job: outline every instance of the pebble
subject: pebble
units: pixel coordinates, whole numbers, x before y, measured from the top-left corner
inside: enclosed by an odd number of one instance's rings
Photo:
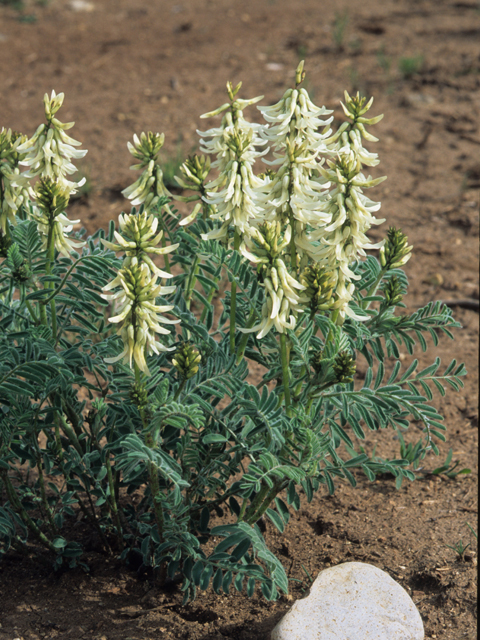
[[[308,597],[296,602],[274,629],[271,635],[271,640],[424,640],[423,624],[419,613],[407,592],[385,572],[372,565],[358,562],[349,562],[321,571],[312,586]]]
[[[70,6],[72,10],[79,12],[89,12],[94,10],[94,3],[86,1],[87,0],[70,0]]]

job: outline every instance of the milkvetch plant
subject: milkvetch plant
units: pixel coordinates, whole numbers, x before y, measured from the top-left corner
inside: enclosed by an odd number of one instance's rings
[[[437,302],[407,314],[403,300],[409,286],[403,268],[412,251],[402,230],[391,227],[382,242],[372,244],[367,236],[381,205],[364,194],[384,179],[364,173],[380,161],[367,146],[376,140],[369,130],[381,117],[366,117],[373,101],[345,93],[344,122],[334,130],[329,110],[314,105],[303,85],[303,62],[291,87],[277,104],[259,108],[266,123],[250,123],[244,113],[262,99],[239,99],[240,86],[227,85],[228,102],[204,116],[214,124],[200,135],[200,154],[187,157],[176,180],[183,191],[175,198],[192,207],[182,220],[164,183],[159,158],[165,135],[151,132],[136,134],[128,145],[140,174],[123,193],[134,208],[88,238],[66,214],[70,197],[80,185],[69,179],[83,153],[58,117],[64,94],[44,96],[45,121],[31,138],[2,128],[0,142],[0,552],[46,549],[57,567],[84,563],[82,541],[68,523],[81,512],[106,555],[115,554],[127,563],[140,556],[143,567],[155,571],[160,583],[181,573],[185,601],[194,598],[197,588],[228,592],[231,585],[251,596],[258,585],[267,600],[289,589],[283,564],[267,546],[258,522],[263,518],[283,532],[291,513],[320,490],[334,491],[335,482],[346,480],[355,486],[359,471],[373,481],[378,474],[392,473],[399,488],[404,478],[411,480],[444,437],[443,419],[431,403],[434,390],[460,389],[465,369],[453,361],[442,371],[439,359],[421,371],[416,359],[402,371],[400,347],[413,355],[417,342],[425,352],[427,334],[437,345],[439,336],[459,326],[448,308]],[[397,434],[401,451],[390,459],[367,454],[361,444],[366,432],[388,428]],[[423,425],[419,441],[404,443],[410,420]],[[358,380],[355,369],[360,358],[369,365],[364,380]],[[264,373],[253,377],[248,368],[253,360]]]

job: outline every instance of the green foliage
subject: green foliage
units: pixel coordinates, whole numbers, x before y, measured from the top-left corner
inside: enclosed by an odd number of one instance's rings
[[[332,35],[334,43],[336,47],[339,51],[342,51],[344,47],[344,42],[346,30],[349,22],[349,15],[348,10],[341,12],[336,12],[334,20],[332,26]]]
[[[136,249],[134,224],[127,256],[119,259],[114,250],[115,224],[88,237],[82,249],[64,254],[56,252],[52,237],[30,217],[34,204],[20,206],[14,227],[7,221],[8,241],[0,265],[0,474],[5,498],[0,510],[0,554],[33,543],[48,549],[55,567],[81,565],[83,550],[72,522],[81,510],[89,526],[97,532],[106,553],[114,552],[126,562],[133,552],[140,553],[144,565],[172,578],[180,572],[186,602],[210,584],[216,593],[228,593],[232,587],[251,596],[258,587],[268,601],[288,591],[288,578],[280,561],[268,548],[257,523],[263,517],[283,533],[294,510],[320,490],[334,491],[336,482],[347,481],[354,487],[361,472],[372,482],[379,474],[392,474],[399,488],[404,478],[414,480],[421,463],[445,439],[443,418],[432,405],[434,393],[461,389],[465,368],[454,360],[445,367],[439,360],[420,370],[417,358],[402,370],[400,349],[413,355],[416,348],[427,349],[426,335],[437,345],[441,334],[450,338],[458,324],[445,304],[433,302],[411,314],[400,313],[409,282],[400,267],[409,253],[405,236],[394,230],[383,264],[373,256],[350,266],[357,278],[350,307],[356,314],[340,324],[331,312],[334,285],[330,271],[311,267],[302,272],[308,298],[294,328],[282,333],[283,351],[273,330],[260,339],[253,333],[235,333],[231,350],[231,314],[239,328],[252,327],[262,315],[266,297],[262,267],[257,270],[235,249],[205,237],[216,228],[207,208],[189,227],[179,225],[179,216],[165,197],[158,197],[152,213],[169,244],[179,245],[170,257],[175,290],[159,291],[154,303],[179,319],[178,331],[164,335],[163,349],[147,354],[148,369],[120,361],[125,339],[112,330],[115,300],[104,293],[128,260],[132,270],[154,244],[149,235],[142,249]],[[367,455],[360,446],[367,432],[390,427],[399,435],[400,451],[392,460]],[[68,199],[55,184],[40,182],[38,205],[60,217]],[[192,159],[184,166],[200,173],[197,191],[201,194],[210,162]],[[421,426],[418,443],[406,445],[403,436],[411,421]],[[444,465],[433,471],[452,477],[467,470],[457,471],[450,454]],[[356,379],[357,360],[363,356],[369,366],[362,384]],[[142,138],[146,151],[156,152],[160,139]],[[253,378],[249,369],[252,360],[262,369],[262,377]],[[131,210],[132,221],[144,211]],[[237,297],[224,288],[229,282]]]
[[[417,56],[405,57],[401,57],[398,61],[398,66],[399,70],[403,77],[403,78],[408,79],[412,78],[415,74],[419,73],[423,65],[424,59],[422,55],[415,55]]]

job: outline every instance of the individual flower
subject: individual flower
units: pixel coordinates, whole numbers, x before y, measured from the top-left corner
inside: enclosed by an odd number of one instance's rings
[[[157,246],[161,241],[163,237],[163,230],[157,234],[158,220],[153,214],[149,214],[145,209],[141,213],[135,214],[120,214],[119,219],[119,226],[120,232],[115,231],[114,233],[117,243],[112,243],[102,238],[102,243],[108,248],[114,251],[124,251],[126,256],[123,266],[128,268],[134,258],[145,263],[156,276],[163,278],[173,278],[172,274],[162,270],[156,265],[148,254],[161,255],[165,255],[175,250],[179,245],[177,244],[166,247],[161,247]]]
[[[265,289],[265,300],[262,307],[262,315],[260,323],[248,329],[239,329],[245,333],[258,331],[257,338],[262,339],[274,326],[279,333],[284,333],[295,328],[297,320],[297,315],[303,311],[309,299],[302,295],[305,287],[289,273],[282,256],[285,249],[289,245],[291,237],[291,227],[287,226],[283,233],[280,222],[266,222],[257,229],[252,229],[251,237],[248,241],[248,249],[244,249],[244,256],[260,265],[257,270],[261,282]]]
[[[15,132],[3,128],[0,132],[0,230],[2,234],[7,234],[7,221],[14,225],[16,222],[16,214],[20,206],[23,204],[27,205],[29,199],[33,196],[31,187],[23,181],[22,185],[16,183],[20,176],[19,162],[22,158],[22,155],[18,153],[17,149],[19,145],[26,141],[27,137]]]
[[[109,301],[115,301],[116,307],[116,315],[109,318],[109,322],[120,324],[117,333],[122,339],[124,346],[123,351],[116,357],[104,359],[109,365],[122,359],[132,367],[132,360],[140,370],[150,375],[146,360],[146,355],[158,354],[163,351],[170,351],[175,348],[169,348],[157,340],[157,334],[164,335],[170,334],[170,330],[166,329],[162,324],[176,324],[179,320],[171,320],[159,314],[168,312],[174,309],[173,305],[156,305],[156,298],[173,291],[176,287],[164,287],[157,283],[157,275],[151,271],[147,264],[139,262],[138,258],[132,257],[129,266],[124,266],[113,281],[102,290],[107,291],[118,288],[115,293],[103,293],[102,297]]]
[[[156,207],[162,198],[172,198],[171,194],[165,186],[163,180],[163,172],[158,162],[158,155],[164,143],[165,135],[151,132],[146,133],[142,132],[139,139],[136,133],[133,138],[134,143],[128,143],[128,147],[130,152],[139,163],[131,166],[130,169],[135,170],[143,170],[139,178],[131,185],[121,192],[135,206],[143,204],[145,209],[149,211]],[[170,212],[168,205],[164,205],[166,209]]]
[[[15,150],[24,156],[19,165],[30,167],[27,171],[22,173],[15,182],[20,186],[24,186],[26,181],[36,176],[49,179],[58,182],[61,188],[73,195],[78,188],[84,184],[85,178],[78,182],[69,181],[66,176],[74,174],[77,170],[71,160],[83,158],[88,151],[75,149],[80,143],[66,134],[66,130],[73,127],[74,123],[62,123],[56,118],[56,114],[62,105],[64,98],[64,93],[57,94],[52,90],[51,98],[45,93],[44,100],[45,114],[48,124],[41,124],[38,128],[33,137],[22,143]]]
[[[69,201],[70,193],[68,189],[65,189],[58,183],[49,178],[43,178],[38,184],[34,192],[36,201],[31,214],[32,217],[37,223],[38,230],[42,237],[43,245],[43,249],[48,249],[48,241],[49,237],[53,237],[54,247],[67,258],[72,251],[84,246],[85,242],[71,239],[68,235],[73,230],[73,225],[79,223],[81,220],[69,220],[64,212]]]

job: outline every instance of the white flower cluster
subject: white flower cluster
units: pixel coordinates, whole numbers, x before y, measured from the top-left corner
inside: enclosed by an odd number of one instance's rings
[[[258,270],[265,288],[265,301],[262,308],[262,315],[260,323],[249,329],[239,329],[246,333],[258,331],[257,338],[263,338],[274,326],[279,333],[284,333],[287,329],[291,330],[295,328],[297,315],[304,310],[305,306],[308,302],[308,298],[299,294],[306,288],[289,274],[282,256],[291,241],[291,228],[288,224],[283,234],[281,222],[266,222],[257,229],[252,229],[248,244],[255,247],[254,253],[245,250],[246,255],[254,262],[260,265]]]
[[[75,149],[80,143],[69,136],[64,132],[73,127],[74,123],[62,123],[55,116],[63,103],[64,93],[57,94],[52,90],[51,98],[45,93],[44,100],[45,114],[47,121],[47,125],[41,124],[33,136],[16,148],[17,153],[25,154],[20,164],[31,168],[21,174],[21,179],[25,180],[38,176],[51,179],[56,182],[71,195],[75,193],[77,188],[84,184],[85,178],[77,183],[68,180],[65,176],[74,174],[77,170],[71,160],[83,158],[88,151]]]
[[[33,137],[16,146],[16,153],[21,154],[20,165],[29,167],[28,171],[15,175],[12,184],[18,189],[28,191],[29,197],[38,198],[40,193],[44,195],[42,206],[34,205],[32,216],[37,223],[39,231],[44,237],[43,241],[45,248],[50,236],[54,238],[55,248],[67,257],[74,249],[81,247],[86,243],[72,240],[67,235],[80,220],[70,220],[54,201],[59,196],[65,208],[70,196],[85,183],[85,178],[78,182],[69,181],[66,177],[76,172],[72,159],[84,158],[87,151],[74,148],[82,144],[69,136],[64,132],[73,127],[74,123],[62,123],[55,117],[63,102],[65,94],[52,91],[50,99],[46,93],[44,99],[44,106],[47,123],[39,126]],[[37,176],[41,177],[41,186],[34,191],[29,188],[29,180]],[[52,197],[50,210],[48,203]]]
[[[215,207],[215,212],[210,217],[221,222],[221,227],[201,236],[205,239],[217,239],[228,238],[228,230],[231,225],[240,239],[250,236],[252,224],[259,221],[262,216],[262,211],[259,205],[259,192],[263,187],[264,181],[253,173],[253,165],[255,161],[261,154],[255,150],[253,139],[253,132],[251,128],[248,132],[240,130],[233,133],[227,139],[227,145],[232,151],[232,156],[225,168],[224,172],[217,180],[210,183],[206,188],[210,189],[218,187],[223,183],[223,187],[218,191],[208,193],[205,202]]]
[[[315,228],[326,222],[328,218],[322,210],[323,193],[326,185],[319,181],[316,172],[319,165],[319,155],[327,153],[332,134],[330,127],[333,117],[323,121],[320,117],[333,113],[324,107],[318,108],[313,104],[304,88],[288,89],[280,101],[271,107],[258,107],[269,125],[263,129],[262,137],[273,145],[274,161],[264,161],[271,166],[280,166],[272,181],[268,182],[263,201],[266,219],[271,220],[279,219],[283,222],[288,221],[293,228],[292,262],[291,266],[296,270],[296,255],[300,256],[304,265],[313,251],[306,233],[307,226]]]
[[[219,228],[205,235],[203,239],[219,239],[228,238],[229,227],[233,226],[236,234],[242,239],[249,234],[249,227],[263,216],[259,205],[259,193],[265,182],[253,173],[253,166],[256,160],[268,151],[259,152],[257,148],[266,144],[259,134],[262,130],[262,125],[246,121],[243,115],[243,109],[261,100],[263,96],[247,100],[236,99],[236,95],[241,86],[241,82],[234,90],[228,82],[227,89],[231,102],[223,105],[218,109],[203,115],[202,118],[212,117],[225,111],[220,127],[212,128],[204,132],[198,131],[199,135],[203,136],[200,142],[202,152],[215,155],[216,159],[211,166],[219,169],[219,177],[205,186],[209,194],[204,199],[206,203],[215,208],[215,213],[211,214],[211,218],[219,220],[221,224]]]
[[[130,200],[132,205],[136,206],[143,204],[146,211],[151,211],[158,203],[160,199],[165,197],[172,198],[171,194],[164,185],[163,178],[163,172],[158,162],[158,154],[164,143],[165,135],[161,134],[149,132],[146,135],[143,131],[139,139],[136,133],[133,137],[134,143],[127,142],[130,153],[140,162],[131,166],[130,169],[135,170],[143,169],[142,173],[138,179],[131,185],[122,191],[123,196]],[[167,204],[165,208],[169,211]]]
[[[211,191],[202,199],[217,210],[210,217],[219,221],[219,227],[204,235],[204,239],[230,238],[229,231],[232,227],[239,240],[235,245],[246,258],[257,263],[263,263],[260,227],[266,222],[279,223],[284,257],[277,256],[289,277],[299,286],[293,286],[289,279],[283,278],[285,285],[284,299],[293,306],[286,316],[287,303],[277,303],[279,289],[269,275],[264,283],[267,296],[259,335],[265,335],[274,325],[281,334],[287,326],[292,326],[301,306],[298,292],[303,288],[298,278],[301,270],[311,266],[317,274],[328,274],[328,298],[320,304],[334,310],[332,318],[341,324],[347,315],[358,320],[365,319],[350,308],[355,289],[352,264],[366,255],[366,250],[380,248],[383,243],[371,244],[366,234],[371,226],[384,222],[373,215],[381,206],[364,195],[364,190],[378,184],[385,178],[373,179],[362,174],[363,166],[377,166],[379,157],[363,147],[363,139],[377,141],[365,128],[379,121],[382,116],[369,119],[364,116],[373,103],[345,94],[344,112],[349,119],[332,135],[330,111],[314,105],[305,89],[300,87],[304,75],[302,62],[296,70],[296,88],[287,90],[281,100],[273,106],[258,107],[267,123],[263,126],[246,122],[241,109],[259,100],[240,101],[234,97],[240,86],[234,90],[227,84],[231,102],[202,117],[208,117],[225,112],[221,126],[202,133],[201,150],[216,157],[211,166],[219,169],[219,177],[208,185]],[[254,160],[268,152],[268,148],[260,153],[257,149],[262,143],[272,145],[274,159],[265,163],[275,168],[263,176],[256,176],[253,171]],[[199,205],[184,223],[190,222],[200,209]]]
[[[345,91],[346,105],[342,105],[346,114],[352,121],[343,125],[333,150],[337,158],[327,161],[328,168],[318,167],[325,183],[334,184],[325,201],[323,211],[328,217],[328,222],[310,233],[310,239],[317,242],[316,250],[312,253],[312,257],[323,266],[334,273],[336,280],[335,303],[333,308],[338,310],[337,321],[342,323],[346,316],[365,321],[366,317],[355,314],[349,305],[353,297],[355,287],[352,281],[359,278],[351,270],[350,265],[366,255],[365,250],[381,248],[384,241],[374,244],[370,243],[366,235],[371,226],[381,224],[385,219],[376,219],[373,214],[380,209],[381,205],[364,195],[363,190],[375,186],[387,178],[373,179],[362,174],[363,165],[374,166],[378,164],[377,155],[368,152],[362,145],[362,137],[372,140],[378,140],[365,130],[365,124],[374,124],[380,120],[382,116],[370,119],[362,117],[372,104],[373,98],[365,106],[365,99],[361,99],[358,94],[353,99]]]
[[[138,214],[124,214],[119,217],[120,233],[114,232],[118,245],[102,239],[105,246],[115,251],[124,251],[126,256],[122,268],[114,280],[104,287],[105,292],[118,288],[117,292],[101,294],[103,298],[109,301],[113,301],[118,305],[116,314],[109,318],[110,322],[120,324],[117,332],[124,344],[124,348],[120,355],[104,360],[108,363],[114,363],[122,359],[132,367],[132,360],[142,372],[150,374],[146,361],[146,355],[173,350],[157,341],[157,334],[166,335],[171,332],[161,324],[176,324],[179,320],[171,320],[159,314],[170,312],[174,305],[156,305],[156,297],[175,292],[176,286],[164,286],[157,281],[159,277],[168,278],[174,277],[156,266],[148,254],[163,255],[175,250],[178,246],[158,247],[164,232],[156,234],[158,219],[144,211]]]
[[[48,237],[50,229],[54,239],[55,249],[67,258],[72,252],[83,247],[85,243],[81,240],[72,240],[69,235],[73,229],[73,225],[81,221],[79,220],[71,220],[63,213],[58,213],[54,216],[51,215],[51,211],[35,206],[31,215],[37,224],[39,232],[43,235],[42,242],[43,249],[47,249]]]
[[[0,191],[0,231],[5,235],[7,231],[7,221],[14,225],[16,222],[16,214],[19,208],[23,204],[27,204],[29,200],[33,195],[32,190],[29,184],[19,185],[17,186],[16,182],[19,178],[20,173],[19,162],[22,156],[17,151],[17,147],[25,141],[26,137],[12,132],[10,129],[6,130],[3,127],[0,133],[0,180],[1,184]]]

